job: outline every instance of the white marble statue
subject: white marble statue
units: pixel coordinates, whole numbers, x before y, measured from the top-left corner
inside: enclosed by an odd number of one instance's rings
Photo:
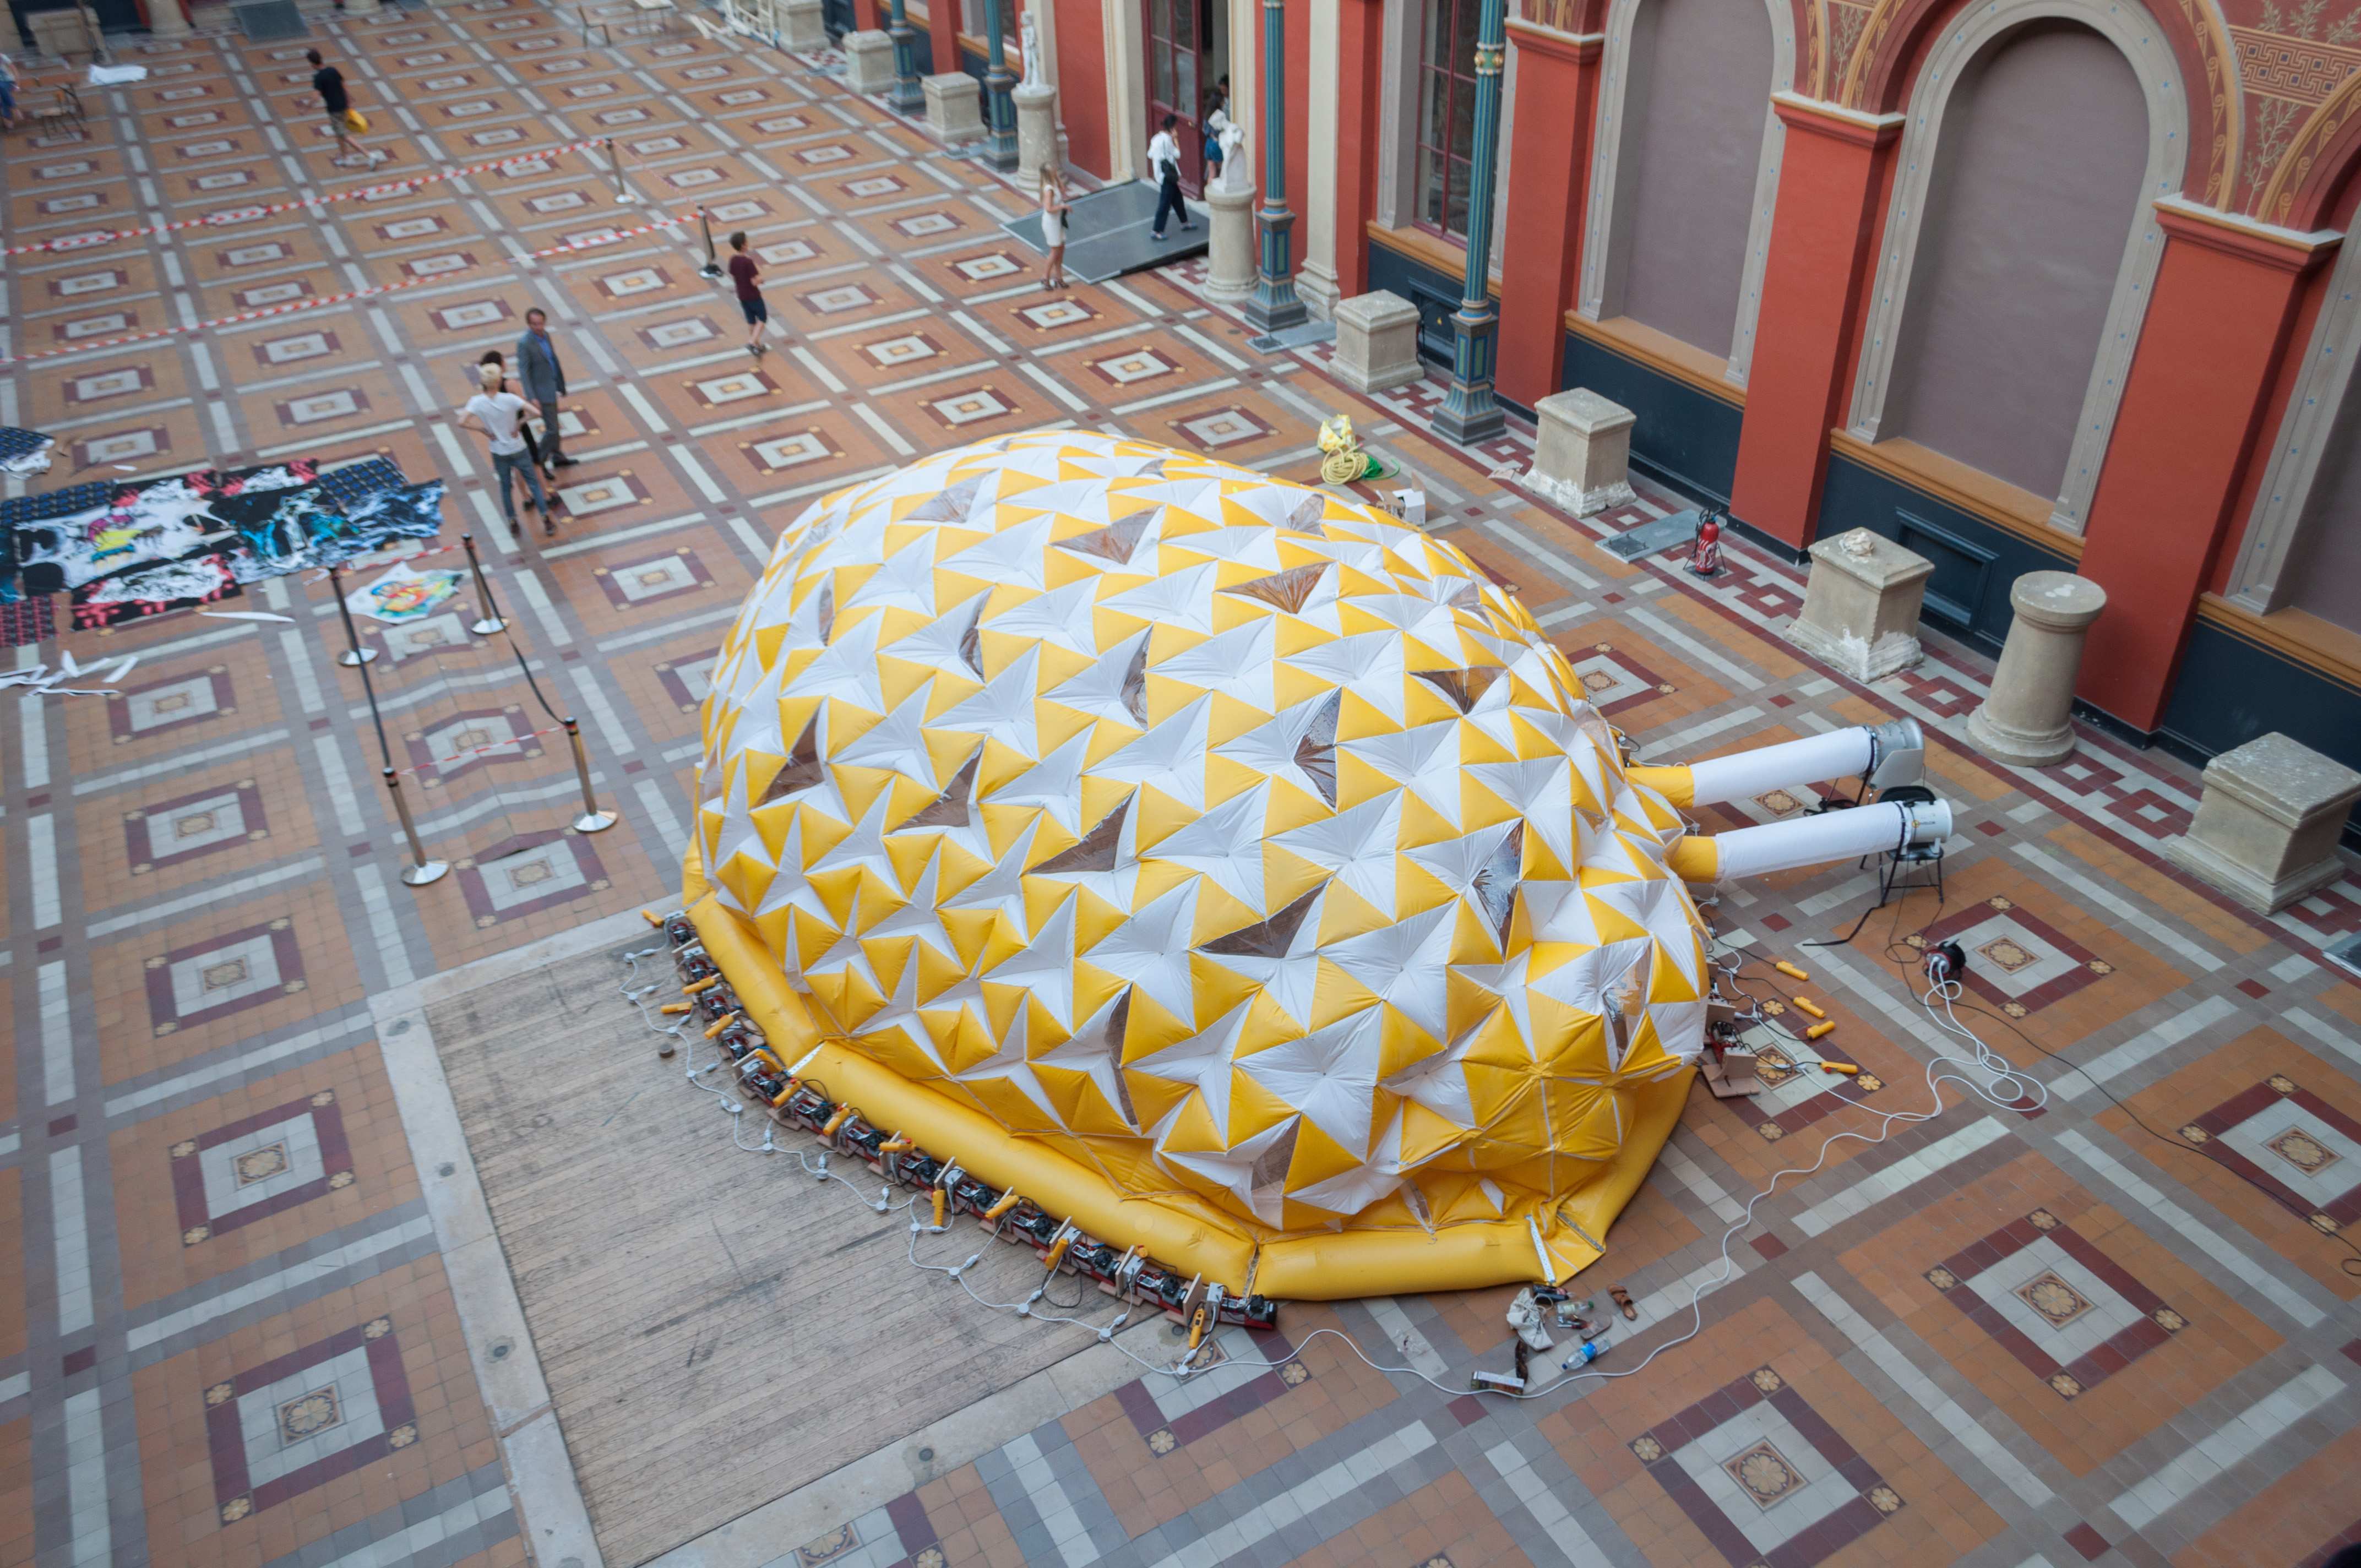
[[[1234,118],[1217,132],[1217,140],[1222,155],[1222,170],[1219,180],[1220,189],[1226,194],[1250,190],[1248,175],[1241,156],[1246,136]]]
[[[1028,7],[1021,16],[1019,25],[1023,70],[1023,86],[1043,86],[1039,41],[1037,23],[1033,11]]]

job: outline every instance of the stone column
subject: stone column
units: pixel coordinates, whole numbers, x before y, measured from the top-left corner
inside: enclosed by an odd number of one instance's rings
[[[1466,267],[1461,309],[1452,316],[1455,349],[1451,386],[1431,425],[1437,435],[1464,446],[1497,438],[1505,428],[1505,414],[1493,399],[1498,322],[1490,293],[1488,273],[1503,72],[1506,56],[1505,0],[1481,0],[1475,62],[1477,83],[1470,171]]]
[[[2344,875],[2345,868],[2337,850],[2343,825],[2361,795],[2361,774],[2279,733],[2269,733],[2212,760],[2202,773],[2202,797],[2188,833],[2167,842],[2164,852],[2177,864],[2258,913],[2275,913]]]
[[[894,76],[893,107],[906,114],[916,114],[923,105],[923,96],[916,64],[916,32],[907,20],[904,0],[890,0],[890,17],[887,32],[891,41]]]
[[[1014,171],[1019,164],[1018,138],[1010,93],[1015,82],[1005,63],[1006,41],[1004,24],[1005,0],[985,0],[986,24],[986,60],[983,93],[987,146],[986,159],[994,170]]]
[[[949,146],[982,139],[985,133],[980,112],[981,83],[963,71],[956,71],[928,76],[923,81],[928,125],[932,132]]]
[[[1225,173],[1224,180],[1209,186],[1202,200],[1209,216],[1209,275],[1204,291],[1208,300],[1233,304],[1249,301],[1256,292],[1258,279],[1254,215],[1255,192],[1251,184],[1230,185]]]
[[[1338,181],[1357,180],[1361,156],[1357,146],[1348,154],[1339,143],[1343,65],[1340,50],[1343,0],[1310,0],[1308,54],[1312,62],[1336,61],[1331,70],[1312,69],[1307,78],[1305,228],[1301,264],[1296,280],[1298,296],[1312,317],[1330,321],[1343,295],[1336,278]]]
[[[1303,323],[1308,312],[1295,294],[1291,261],[1291,232],[1294,219],[1286,203],[1285,120],[1285,21],[1282,0],[1263,0],[1264,44],[1260,66],[1264,78],[1264,203],[1260,211],[1260,266],[1256,289],[1245,310],[1246,323],[1259,334],[1270,334]]]
[[[1060,165],[1056,132],[1057,90],[1045,83],[1022,83],[1009,93],[1015,114],[1016,147],[1016,180],[1029,196],[1038,191],[1041,169]]]
[[[1785,639],[1856,681],[1870,682],[1918,663],[1923,654],[1916,634],[1932,562],[1867,529],[1858,529],[1839,537],[1817,541],[1810,548],[1812,563],[1803,613],[1780,629]]]
[[[1424,374],[1417,354],[1418,313],[1415,306],[1389,291],[1380,291],[1340,301],[1334,310],[1336,336],[1332,369],[1338,378],[1367,395],[1418,380]]]
[[[161,38],[187,36],[192,30],[191,24],[182,8],[181,0],[147,0],[150,35]],[[353,0],[347,0],[346,12],[347,16],[370,14],[379,10],[377,0],[368,0],[365,5],[353,4]]]
[[[1965,732],[1970,742],[1996,761],[2019,766],[2044,767],[2061,761],[2076,750],[2070,710],[2086,633],[2108,602],[2105,591],[2094,582],[2070,573],[2043,571],[2020,576],[2010,589],[2014,618],[1987,699],[1968,720]]]
[[[846,36],[843,46],[848,60],[847,84],[854,93],[867,95],[894,92],[897,80],[895,69],[895,44],[889,35],[883,30],[856,31]]]

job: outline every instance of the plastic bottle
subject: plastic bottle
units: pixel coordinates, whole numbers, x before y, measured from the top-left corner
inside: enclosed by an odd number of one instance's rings
[[[1603,1354],[1606,1347],[1602,1341],[1593,1340],[1582,1343],[1562,1364],[1563,1370],[1572,1372],[1595,1360]]]

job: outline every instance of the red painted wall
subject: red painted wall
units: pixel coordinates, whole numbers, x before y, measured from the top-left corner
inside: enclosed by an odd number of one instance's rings
[[[1782,105],[1778,113],[1787,126],[1731,500],[1735,516],[1799,549],[1813,538],[1828,461],[1828,432],[1840,421],[1853,370],[1853,352],[1898,126],[1871,127]]]
[[[1382,0],[1340,0],[1338,129],[1340,165],[1336,171],[1335,262],[1341,299],[1368,291],[1367,225],[1376,214],[1377,159],[1365,152],[1379,145],[1379,78],[1382,69]]]
[[[2091,629],[2077,694],[2137,730],[2158,728],[2201,589],[2213,579],[2257,445],[2268,389],[2284,366],[2304,275],[2323,258],[2165,211],[2166,247],[2093,503],[2080,572],[2107,589],[2109,605]]]
[[[1070,164],[1101,180],[1111,178],[1108,126],[1105,26],[1100,5],[1092,0],[1053,0],[1057,20],[1059,111],[1068,134]]]
[[[1533,109],[1516,115],[1510,164],[1513,188],[1497,243],[1502,269],[1497,381],[1501,396],[1528,409],[1560,389],[1565,335],[1562,316],[1574,302],[1602,53],[1598,45],[1575,46],[1545,34],[1511,28],[1519,101]]]

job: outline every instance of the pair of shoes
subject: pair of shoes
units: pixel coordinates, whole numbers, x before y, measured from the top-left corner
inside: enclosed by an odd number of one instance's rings
[[[1182,229],[1193,231],[1196,226],[1193,221],[1184,221],[1181,225]]]
[[[554,460],[554,466],[557,467],[568,467],[578,466],[580,460],[570,456],[560,455]]]
[[[556,536],[557,529],[555,521],[544,513],[544,537],[553,538]]]
[[[748,345],[751,352],[758,361],[767,353],[766,345],[759,343]]]
[[[1159,232],[1152,232],[1151,236],[1151,239],[1157,242],[1161,242],[1166,238],[1165,235]]]

